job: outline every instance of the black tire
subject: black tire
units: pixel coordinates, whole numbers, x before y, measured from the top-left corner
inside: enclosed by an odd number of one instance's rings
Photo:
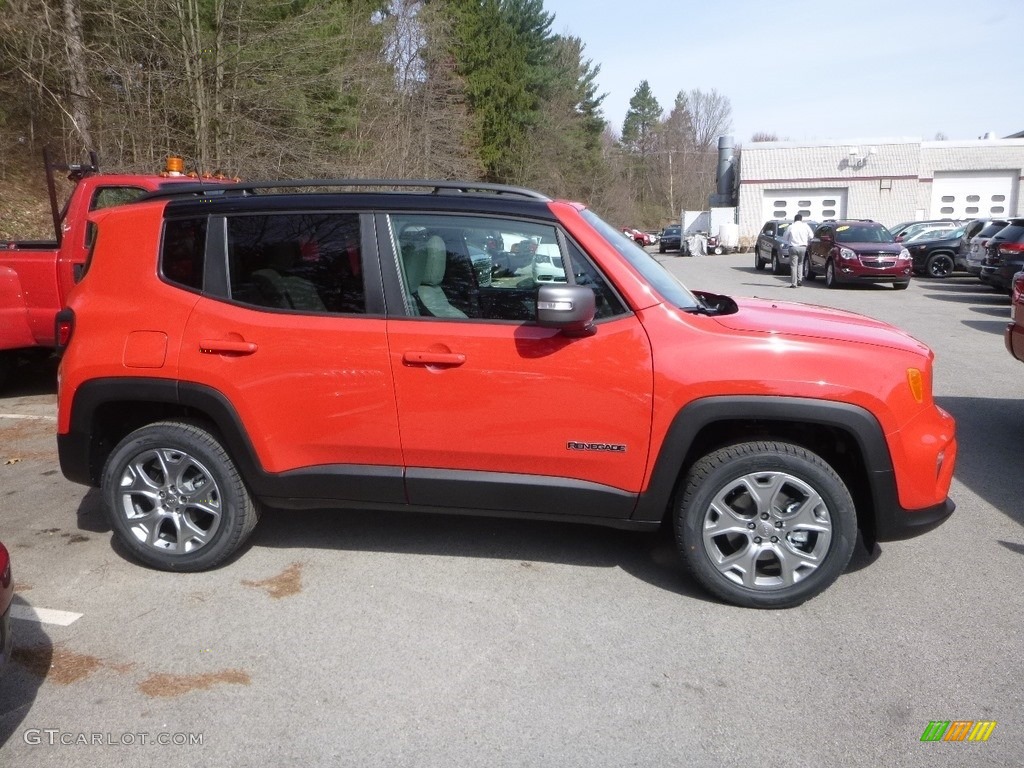
[[[2,390],[14,366],[15,361],[12,354],[8,352],[0,351],[0,390]]]
[[[802,273],[801,280],[804,281],[809,281],[814,279],[814,275],[810,272],[809,263],[809,259],[806,253],[802,261],[801,269]]]
[[[936,278],[947,278],[953,273],[955,266],[953,259],[949,254],[943,253],[936,253],[929,258],[926,264],[926,273],[929,277]]]
[[[910,284],[910,281],[904,281],[902,282],[895,282],[893,285],[894,289],[900,290],[904,290],[908,288]]]
[[[829,259],[826,264],[825,275],[825,283],[827,288],[838,288],[838,281],[835,274],[835,268],[833,259]]]
[[[661,245],[659,245],[659,252],[660,254],[664,254],[666,251],[665,247]]]
[[[707,590],[724,601],[743,607],[782,608],[795,607],[826,589],[846,569],[857,538],[857,517],[851,495],[839,475],[820,456],[800,446],[783,442],[752,442],[730,445],[704,456],[688,471],[674,517],[677,544],[689,571]],[[757,498],[748,491],[754,485],[766,491]],[[720,532],[714,533],[716,522],[726,519]]]
[[[760,258],[759,251],[755,248],[754,254],[755,256],[755,269],[762,271],[764,270],[766,265],[764,261]]]
[[[147,425],[127,435],[112,452],[104,469],[101,486],[109,522],[119,541],[140,561],[160,570],[190,572],[214,569],[236,552],[252,532],[260,516],[260,505],[251,495],[227,452],[216,437],[202,425],[181,421],[165,421]]]

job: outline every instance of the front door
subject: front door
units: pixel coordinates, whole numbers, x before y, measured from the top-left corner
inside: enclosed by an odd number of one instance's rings
[[[390,218],[393,241],[400,246],[410,317],[388,321],[388,335],[398,406],[410,504],[602,516],[628,516],[639,493],[648,458],[652,405],[652,361],[648,339],[637,317],[625,307],[595,267],[574,245],[570,248],[550,224],[474,217],[404,214]],[[571,267],[575,282],[592,284],[598,296],[598,319],[595,335],[573,338],[534,323],[536,290],[540,281],[563,280]],[[576,507],[559,508],[553,488],[576,486]],[[480,286],[478,252],[491,253],[491,285]],[[416,293],[430,294],[426,302]]]

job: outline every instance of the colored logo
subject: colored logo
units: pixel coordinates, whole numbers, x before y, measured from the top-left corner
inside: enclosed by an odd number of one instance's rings
[[[919,740],[928,742],[943,741],[972,741],[979,742],[988,740],[996,725],[997,721],[930,721]]]

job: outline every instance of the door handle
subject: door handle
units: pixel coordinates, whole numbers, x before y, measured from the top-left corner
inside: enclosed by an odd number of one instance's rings
[[[218,339],[208,339],[204,340],[200,340],[199,345],[200,352],[206,354],[225,354],[246,355],[254,353],[258,349],[257,344],[240,340]]]
[[[409,364],[422,365],[458,366],[465,363],[466,355],[459,353],[427,352],[425,351],[408,351],[403,354],[403,362]]]

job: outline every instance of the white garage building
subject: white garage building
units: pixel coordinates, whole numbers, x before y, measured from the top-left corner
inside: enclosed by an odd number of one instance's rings
[[[986,139],[967,141],[923,141],[915,139],[880,139],[821,143],[783,142],[752,143],[743,146],[739,158],[737,222],[741,239],[755,238],[766,219],[792,218],[796,213],[818,221],[829,218],[869,218],[890,226],[904,221],[935,218],[966,218],[1021,215],[1020,187],[1024,176],[1024,139]]]

